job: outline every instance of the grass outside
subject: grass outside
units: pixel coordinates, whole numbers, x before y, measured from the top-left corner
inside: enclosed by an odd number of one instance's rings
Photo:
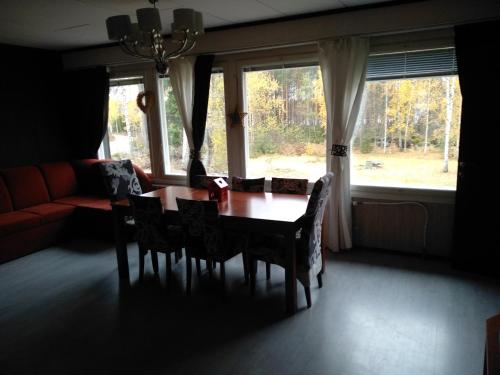
[[[254,158],[248,159],[247,170],[247,176],[252,178],[265,177],[269,179],[272,177],[297,178],[307,178],[313,182],[326,173],[326,161],[324,157],[304,155],[298,156],[294,155],[290,156],[286,156],[274,154],[268,154]]]
[[[351,159],[351,185],[388,186],[414,188],[447,189],[455,190],[456,186],[457,170],[458,163],[456,159],[450,160],[447,173],[443,173],[443,163],[442,154],[438,152],[430,152],[424,155],[422,152],[408,151],[409,152],[377,153],[364,154],[354,153]],[[274,177],[307,178],[311,181],[314,181],[326,173],[326,162],[324,157],[303,155],[299,156],[285,156],[273,154],[267,154],[248,160],[247,171],[247,177],[264,177],[269,178]]]
[[[358,185],[387,186],[418,188],[445,189],[456,189],[456,184],[458,163],[456,159],[450,159],[447,173],[443,172],[443,160],[442,153],[438,152],[429,152],[426,154],[420,151],[413,151],[401,152],[397,151],[392,153],[372,153],[368,154],[354,153],[351,158],[351,184]],[[371,167],[369,166],[380,162],[380,167]]]

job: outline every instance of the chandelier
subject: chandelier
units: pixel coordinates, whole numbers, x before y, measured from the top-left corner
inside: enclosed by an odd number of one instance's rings
[[[159,10],[155,7],[158,0],[148,0],[153,6],[153,8],[141,8],[136,11],[137,19],[138,23],[132,23],[130,19],[129,15],[118,15],[107,18],[106,23],[109,40],[118,41],[122,50],[128,54],[136,57],[149,59],[155,62],[157,71],[161,74],[166,74],[168,67],[168,60],[177,58],[190,50],[195,46],[197,37],[204,33],[202,14],[192,9],[176,9],[173,11],[174,21],[171,26],[171,37],[170,46],[161,34],[162,27]]]

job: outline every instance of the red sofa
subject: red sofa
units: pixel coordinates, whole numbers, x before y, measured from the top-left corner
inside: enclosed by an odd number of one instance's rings
[[[113,232],[111,206],[98,165],[105,160],[87,159],[70,162],[47,163],[36,166],[26,166],[0,170],[0,263],[22,256],[49,246],[71,233],[78,232],[88,233],[112,238]],[[140,168],[133,165],[144,193],[153,190],[150,179]]]

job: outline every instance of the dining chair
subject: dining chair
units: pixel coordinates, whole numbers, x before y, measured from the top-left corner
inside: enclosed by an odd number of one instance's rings
[[[233,176],[232,179],[231,190],[241,192],[264,192],[265,177],[259,178],[249,179]]]
[[[222,176],[217,176],[199,175],[195,175],[193,181],[194,179],[194,184],[191,186],[194,188],[204,189],[208,189],[208,186],[211,181],[217,178],[223,178],[227,183],[228,181],[228,177]]]
[[[307,192],[308,183],[308,179],[282,178],[272,177],[271,184],[271,193],[298,194],[305,195]],[[271,276],[271,263],[266,262],[266,279],[269,280]]]
[[[226,231],[220,219],[217,201],[207,201],[176,198],[179,213],[183,229],[186,255],[187,273],[187,294],[189,295],[191,291],[191,258],[206,260],[207,266],[210,274],[212,274],[212,261],[220,262],[220,276],[222,293],[225,294],[225,262],[241,252],[246,245],[241,243],[241,241],[246,241],[246,237]],[[245,260],[244,263],[244,270],[246,269]]]
[[[311,297],[310,290],[311,280],[316,276],[320,289],[322,286],[322,278],[321,274],[322,266],[321,235],[323,217],[331,186],[333,179],[333,173],[327,173],[326,175],[317,180],[314,186],[305,212],[300,221],[300,237],[296,239],[296,259],[297,279],[303,284],[307,302],[307,307],[311,308]],[[253,242],[248,245],[247,252],[249,258],[250,272],[250,286],[252,296],[255,292],[255,266],[256,260],[260,260],[281,266],[286,268],[286,252],[287,250],[283,236],[275,235],[261,237],[259,243]]]
[[[148,197],[133,195],[129,195],[128,198],[132,208],[133,216],[136,229],[136,237],[139,249],[139,279],[142,280],[144,275],[144,259],[146,254],[151,250],[151,256],[154,273],[158,277],[158,259],[157,252],[161,252],[166,254],[166,277],[167,287],[170,288],[171,274],[171,253],[181,252],[183,245],[183,236],[181,226],[175,225],[168,225],[165,218],[161,201],[159,197]]]
[[[308,183],[308,179],[283,178],[272,177],[271,184],[271,192],[273,193],[296,194],[300,194],[305,195],[307,192]]]
[[[195,175],[193,180],[194,182],[192,186],[193,188],[204,189],[208,189],[210,182],[217,178],[223,178],[227,183],[228,181],[228,177],[224,176],[218,176],[210,175],[212,176],[204,175]],[[201,277],[201,265],[200,260],[198,257],[196,260],[196,265],[197,273],[198,277]],[[215,261],[214,263],[213,261],[212,268],[208,267],[208,263],[206,266],[210,274],[212,274],[212,269],[216,267]]]

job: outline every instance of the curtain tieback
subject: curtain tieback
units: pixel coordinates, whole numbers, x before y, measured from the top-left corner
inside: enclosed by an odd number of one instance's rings
[[[190,159],[197,160],[199,160],[201,155],[199,150],[190,150]]]
[[[331,150],[331,155],[333,156],[346,157],[347,155],[348,146],[344,145],[337,144],[333,144]]]

